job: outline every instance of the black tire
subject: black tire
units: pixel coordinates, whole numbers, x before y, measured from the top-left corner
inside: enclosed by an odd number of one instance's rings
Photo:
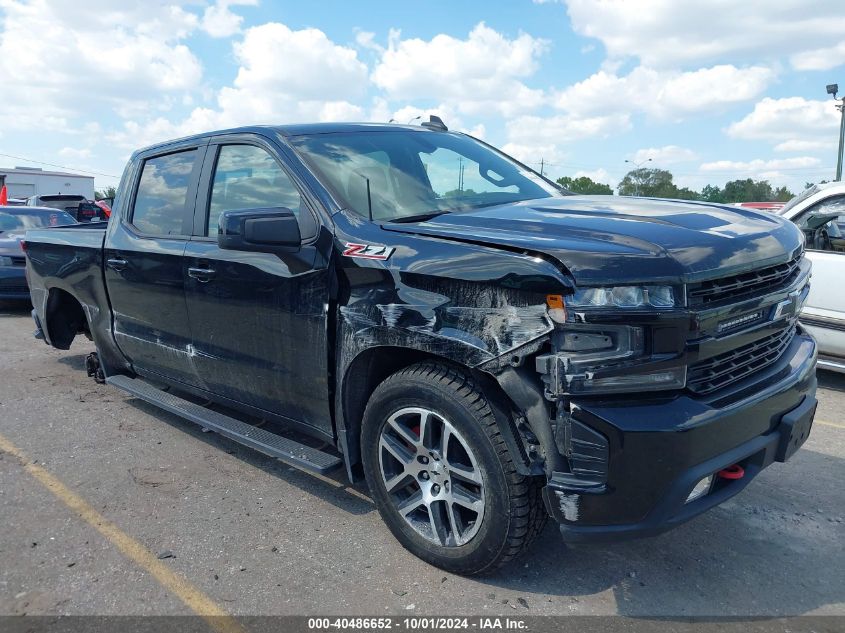
[[[365,410],[362,426],[362,455],[364,472],[373,498],[384,522],[403,546],[424,561],[453,573],[471,575],[492,571],[516,557],[540,534],[548,518],[541,499],[541,478],[524,476],[518,473],[485,396],[469,377],[452,368],[432,361],[411,366],[389,377],[375,389]],[[447,420],[471,451],[483,482],[483,514],[479,523],[472,521],[474,534],[466,543],[445,545],[426,539],[400,514],[395,497],[388,493],[380,461],[382,431],[392,416],[411,407],[424,408]],[[413,488],[414,479],[411,475],[409,486]],[[432,510],[428,509],[425,516],[431,516]]]

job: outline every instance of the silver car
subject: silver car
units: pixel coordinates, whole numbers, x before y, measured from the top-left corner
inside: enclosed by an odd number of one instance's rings
[[[29,292],[25,276],[25,257],[20,244],[27,229],[78,224],[68,212],[51,208],[19,206],[0,206],[0,300],[29,300]]]

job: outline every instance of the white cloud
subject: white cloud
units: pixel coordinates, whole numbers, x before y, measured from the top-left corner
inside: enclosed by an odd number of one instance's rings
[[[823,140],[808,140],[792,139],[776,144],[773,149],[779,152],[806,152],[821,151],[835,148],[837,144],[835,139]]]
[[[605,45],[609,58],[638,57],[645,65],[657,67],[682,67],[695,64],[729,61],[733,63],[752,60],[775,59],[841,44],[845,30],[845,13],[840,0],[818,0],[810,4],[803,0],[779,0],[775,2],[760,0],[713,0],[697,2],[679,2],[675,0],[566,0],[574,31],[582,35],[599,39]]]
[[[819,165],[820,161],[818,158],[807,156],[801,157],[794,157],[782,159],[775,159],[767,160],[757,159],[750,161],[740,161],[722,160],[704,163],[700,166],[700,170],[709,172],[740,171],[745,172],[752,171],[811,168]]]
[[[834,106],[833,100],[808,100],[801,97],[790,97],[779,99],[765,98],[756,104],[753,111],[740,120],[733,123],[726,130],[727,135],[734,138],[746,140],[761,140],[776,143],[775,150],[785,152],[810,151],[827,149],[834,144],[839,122],[839,115]]]
[[[62,147],[57,153],[63,158],[78,159],[87,159],[92,157],[92,150],[87,148]]]
[[[551,117],[525,116],[516,118],[507,124],[508,137],[539,142],[553,140],[557,142],[564,142],[599,136],[605,137],[628,128],[630,124],[627,115],[615,115],[584,118],[579,118],[566,115],[559,115]]]
[[[717,110],[726,106],[758,97],[775,77],[770,69],[759,66],[740,68],[730,65],[720,65],[688,72],[658,70],[640,66],[624,76],[602,70],[558,93],[553,100],[556,107],[577,114],[589,114],[639,111],[658,118],[681,119],[692,113]]]
[[[548,48],[547,42],[524,33],[519,34],[515,39],[509,39],[482,23],[473,28],[465,40],[441,33],[428,41],[416,38],[403,40],[400,33],[394,31],[372,74],[372,82],[384,91],[386,98],[397,100],[434,99],[448,103],[463,113],[480,114],[497,112],[507,117],[541,106],[545,98],[542,91],[529,88],[521,80],[534,74],[538,67],[538,59]],[[365,44],[373,41],[365,39]]]
[[[559,115],[547,117],[525,115],[509,121],[506,126],[508,142],[504,145],[503,150],[524,162],[531,164],[538,163],[541,158],[550,163],[559,163],[567,156],[562,146],[568,143],[592,137],[605,137],[630,129],[630,118],[624,114],[580,118],[569,115]]]
[[[368,67],[358,59],[355,49],[334,44],[322,31],[315,29],[292,30],[282,23],[267,23],[246,30],[243,40],[233,45],[233,52],[240,66],[233,84],[222,88],[217,95],[217,108],[200,107],[194,109],[186,119],[175,123],[162,116],[146,122],[128,121],[122,130],[109,136],[112,142],[129,147],[196,132],[248,124],[266,124],[303,121],[353,120],[366,118],[363,108],[352,102],[365,93]]]
[[[367,66],[358,59],[356,50],[335,44],[321,30],[310,28],[295,31],[280,23],[267,23],[248,30],[242,42],[234,44],[235,57],[241,64],[234,84],[236,89],[247,92],[253,98],[260,96],[258,91],[270,91],[271,97],[278,94],[291,95],[303,100],[334,100],[360,96],[365,91],[367,79]]]
[[[673,145],[667,145],[659,148],[647,148],[638,150],[633,156],[631,160],[636,163],[641,163],[651,159],[655,167],[659,167],[688,162],[695,160],[699,157],[693,150]]]
[[[116,7],[106,0],[93,0],[86,3],[37,0],[27,3],[16,0],[2,0],[4,12],[0,29],[0,76],[3,82],[3,103],[0,110],[0,124],[13,125],[19,130],[36,127],[40,129],[67,129],[72,118],[91,109],[93,99],[99,104],[130,100],[142,102],[165,94],[192,89],[198,85],[202,76],[201,63],[183,42],[197,24],[197,17],[176,5],[159,0]]]
[[[610,184],[612,179],[609,173],[603,168],[599,168],[594,170],[586,170],[576,171],[573,178],[585,177],[589,178],[595,182],[607,184]]]
[[[842,65],[845,58],[845,39],[834,46],[810,50],[798,53],[791,57],[791,65],[798,70],[827,70]]]
[[[767,180],[774,186],[786,185],[794,191],[801,190],[807,181],[816,181],[821,178],[830,177],[831,168],[815,156],[799,156],[779,159],[758,159],[747,161],[721,160],[704,163],[699,167],[699,175],[691,180],[695,182],[695,188],[700,188],[705,183],[716,184],[738,179],[751,178],[755,180]]]
[[[206,8],[203,14],[201,25],[202,29],[212,37],[221,38],[230,37],[240,31],[243,17],[230,11],[230,7],[239,5],[244,6],[253,6],[258,4],[257,0],[218,0],[215,4]]]

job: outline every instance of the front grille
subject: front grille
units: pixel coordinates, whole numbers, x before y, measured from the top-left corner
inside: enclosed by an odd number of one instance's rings
[[[788,262],[737,275],[691,284],[687,288],[688,303],[692,307],[697,307],[766,294],[792,282],[797,278],[803,254],[800,254]]]
[[[25,267],[26,263],[26,258],[23,256],[11,256],[10,258],[13,266],[21,267]]]
[[[794,337],[797,327],[793,325],[785,329],[730,351],[689,366],[687,388],[698,395],[706,395],[741,379],[770,365],[779,359]]]

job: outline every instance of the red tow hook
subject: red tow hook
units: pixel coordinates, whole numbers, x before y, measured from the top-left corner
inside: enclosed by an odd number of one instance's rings
[[[719,471],[718,470],[717,476],[723,479],[732,480],[736,480],[740,479],[744,476],[745,472],[743,468],[739,464],[735,464]]]

